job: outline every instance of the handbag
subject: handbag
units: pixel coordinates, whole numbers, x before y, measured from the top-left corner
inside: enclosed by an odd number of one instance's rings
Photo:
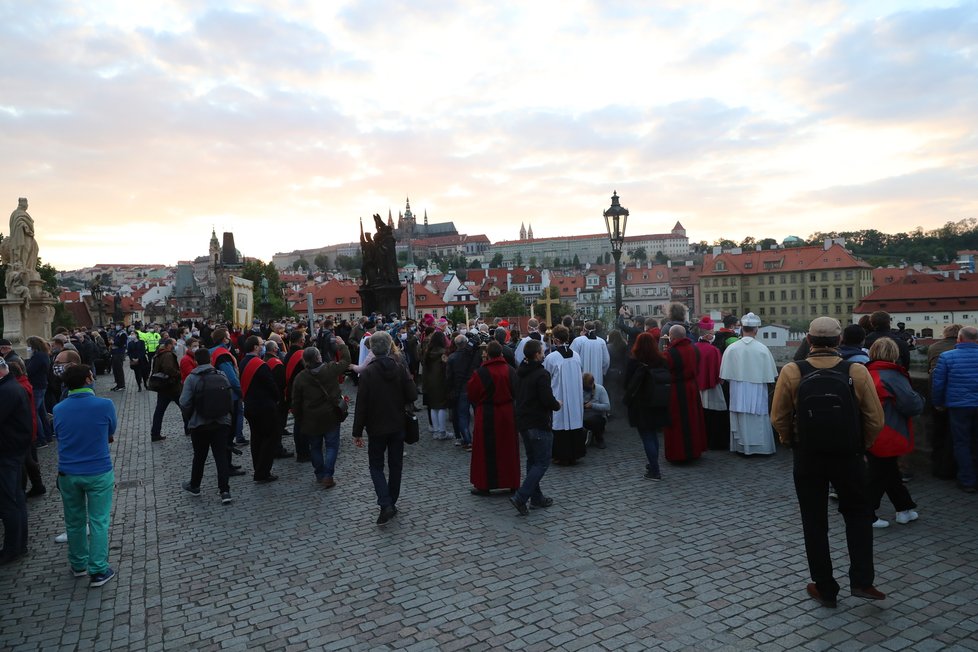
[[[130,358],[129,360],[129,364],[130,368],[134,369],[138,367],[139,365],[139,360],[137,359]]]
[[[420,437],[419,424],[416,414],[412,411],[406,411],[404,417],[405,426],[404,427],[404,442],[407,444],[414,444],[418,442]]]
[[[342,396],[336,401],[336,405],[338,421],[341,423],[346,420],[349,414],[349,406],[348,397]]]
[[[158,372],[152,374],[147,380],[146,385],[148,390],[156,392],[165,391],[171,388],[173,379],[167,374],[163,372]]]

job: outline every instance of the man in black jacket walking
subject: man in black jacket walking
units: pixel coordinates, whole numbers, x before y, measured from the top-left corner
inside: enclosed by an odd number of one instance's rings
[[[369,436],[368,452],[370,473],[377,496],[377,503],[382,508],[376,524],[383,525],[390,521],[397,512],[396,504],[400,490],[403,460],[405,408],[417,399],[417,388],[407,372],[406,367],[390,356],[392,340],[386,331],[379,331],[372,334],[369,339],[370,349],[375,357],[360,374],[353,427],[354,444],[361,449],[364,445],[362,435],[365,428]],[[384,477],[384,456],[386,452],[390,476]]]
[[[527,502],[536,507],[549,507],[554,501],[542,493],[540,482],[551,462],[553,439],[552,424],[553,412],[561,409],[561,403],[552,394],[550,373],[543,367],[543,346],[538,340],[528,340],[524,347],[525,358],[518,370],[515,403],[515,416],[517,428],[522,437],[526,454],[526,475],[521,486],[509,500],[521,515],[525,516],[529,513]]]
[[[253,335],[247,338],[243,347],[246,354],[239,364],[240,380],[244,405],[244,414],[251,431],[251,449],[254,471],[253,481],[260,483],[268,483],[278,479],[271,471],[275,456],[279,449],[281,436],[281,425],[278,413],[278,408],[281,392],[268,365],[262,359],[261,352],[263,341],[259,336]]]

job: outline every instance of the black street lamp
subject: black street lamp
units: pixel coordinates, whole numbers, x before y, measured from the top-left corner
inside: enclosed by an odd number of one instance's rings
[[[612,202],[610,208],[603,213],[615,263],[615,318],[616,320],[622,306],[621,277],[621,258],[627,222],[629,211],[620,205],[616,190],[611,198]]]
[[[102,313],[103,308],[102,303],[104,292],[98,279],[97,279],[92,282],[91,289],[91,295],[97,311],[98,324],[100,328],[103,326]]]

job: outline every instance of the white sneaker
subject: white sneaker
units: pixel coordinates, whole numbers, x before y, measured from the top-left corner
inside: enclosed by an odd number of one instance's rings
[[[875,528],[880,529],[888,527],[890,523],[884,519],[878,518],[873,522],[872,527]]]
[[[68,539],[67,533],[63,532],[55,537],[54,540],[57,543],[66,543]]]
[[[898,524],[907,524],[919,518],[919,516],[917,512],[913,510],[907,510],[896,513],[895,520]]]

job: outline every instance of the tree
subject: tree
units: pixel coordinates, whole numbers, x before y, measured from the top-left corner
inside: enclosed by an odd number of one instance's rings
[[[778,244],[776,240],[772,238],[764,238],[757,243],[757,248],[761,250],[769,250]]]
[[[718,247],[725,249],[729,249],[734,248],[737,246],[735,242],[728,239],[722,238],[714,241],[713,246]]]
[[[271,263],[265,263],[260,260],[252,259],[245,262],[241,276],[253,282],[253,304],[256,310],[262,307],[272,319],[295,315],[284,298],[277,268]],[[268,282],[268,294],[267,307],[262,302],[262,295],[261,282],[263,276]]]
[[[515,291],[509,291],[499,296],[490,304],[489,313],[491,317],[514,317],[526,315],[526,307],[522,295]]]
[[[656,252],[654,260],[658,264],[665,264],[670,260],[661,250]]]
[[[458,324],[464,322],[466,317],[464,309],[460,307],[455,307],[447,314],[446,318],[452,323]]]
[[[474,259],[468,264],[468,269],[481,269],[482,265],[482,263],[480,263],[478,259]]]
[[[358,254],[353,257],[341,254],[336,257],[336,266],[340,269],[348,272],[358,270],[361,266],[360,255]]]
[[[404,250],[397,253],[397,259],[399,264],[403,265],[407,263],[408,251]]]
[[[503,255],[500,253],[496,253],[492,258],[490,263],[490,267],[494,268],[498,268],[502,266],[503,262]]]
[[[325,273],[329,268],[329,259],[327,255],[323,254],[317,254],[314,259],[314,263],[317,269]]]
[[[738,245],[744,250],[753,250],[758,248],[754,237],[748,236]]]
[[[522,252],[518,251],[517,253],[515,262],[516,266],[521,266],[523,265],[523,261]]]
[[[292,267],[293,271],[298,271],[299,269],[303,269],[307,270],[311,268],[309,264],[304,258],[300,258],[293,262]]]
[[[532,269],[533,268],[537,266],[537,260],[536,256],[531,256],[529,260],[529,265]],[[520,259],[521,261],[521,257],[520,255]]]
[[[644,247],[639,247],[628,252],[629,257],[633,260],[645,262],[648,258],[648,255]]]
[[[572,263],[575,268],[580,268],[581,264],[578,254],[575,254],[573,258]]]

